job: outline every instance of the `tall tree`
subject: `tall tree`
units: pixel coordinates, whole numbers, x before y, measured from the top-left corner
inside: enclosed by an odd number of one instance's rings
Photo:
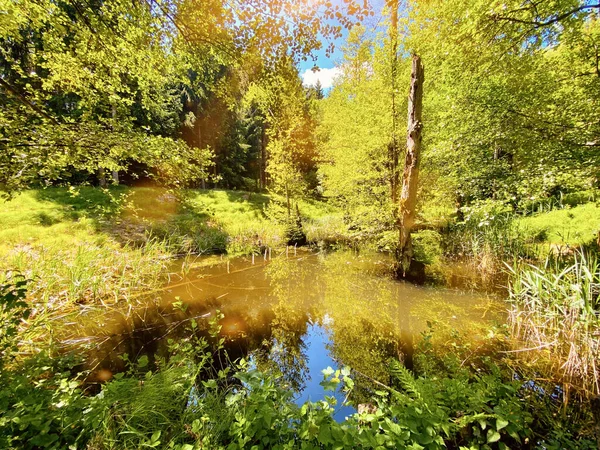
[[[387,5],[390,10],[390,24],[389,29],[390,51],[390,73],[391,95],[391,137],[388,145],[390,174],[390,187],[392,204],[396,204],[398,200],[398,196],[399,174],[398,170],[399,154],[399,147],[397,133],[397,109],[396,94],[397,88],[396,84],[398,60],[398,0],[387,0]]]
[[[342,6],[304,1],[302,7],[292,0],[249,0],[229,2],[189,0],[126,2],[115,0],[88,3],[75,0],[59,3],[48,0],[6,2],[6,13],[0,16],[0,94],[2,98],[0,121],[1,166],[0,185],[5,189],[18,188],[36,180],[66,179],[72,171],[92,173],[125,169],[132,161],[144,164],[155,175],[179,183],[206,176],[211,153],[195,145],[189,146],[179,139],[182,122],[192,123],[202,115],[197,109],[183,112],[178,86],[193,83],[187,74],[207,69],[210,80],[210,72],[224,66],[229,68],[244,67],[244,59],[256,55],[267,65],[273,66],[284,55],[296,60],[308,57],[311,51],[322,47],[320,36],[339,36],[344,26],[349,26],[351,17],[362,19],[368,10],[349,3],[350,14],[343,14]],[[225,92],[220,98],[233,99],[223,84],[208,86],[212,91]],[[336,26],[320,19],[336,16],[342,18]]]

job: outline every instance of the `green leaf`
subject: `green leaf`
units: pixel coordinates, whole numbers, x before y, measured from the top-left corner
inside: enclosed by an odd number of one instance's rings
[[[506,427],[509,423],[507,420],[500,418],[499,417],[496,421],[496,430],[498,430],[498,431]]]
[[[498,441],[502,438],[501,437],[500,433],[494,430],[490,429],[489,431],[488,429],[487,439],[487,443],[493,443]]]
[[[143,355],[138,359],[137,364],[138,368],[143,368],[147,366],[149,361],[147,355]]]
[[[334,374],[335,372],[333,368],[329,366],[327,368],[322,370],[323,375],[326,377],[328,377]]]

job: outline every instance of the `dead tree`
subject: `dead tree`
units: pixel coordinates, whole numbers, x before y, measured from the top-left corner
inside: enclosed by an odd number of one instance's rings
[[[407,143],[402,183],[402,187],[399,204],[399,236],[398,259],[403,277],[410,268],[413,255],[413,250],[411,240],[411,232],[415,222],[417,197],[418,176],[422,137],[422,115],[424,68],[419,55],[413,55],[410,90],[408,100],[408,120]]]

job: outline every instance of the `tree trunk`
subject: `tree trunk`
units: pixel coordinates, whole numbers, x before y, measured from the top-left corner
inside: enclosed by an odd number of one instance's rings
[[[286,183],[285,186],[286,200],[287,216],[289,222],[291,215],[290,195],[289,186],[287,182]]]
[[[106,188],[107,186],[107,184],[105,170],[104,168],[99,168],[97,174],[99,185],[102,188]]]
[[[113,103],[111,110],[111,112],[113,123],[112,127],[114,131],[114,127],[116,120],[116,107]],[[119,175],[118,171],[114,170],[112,171],[112,175],[113,183],[115,184],[119,184]]]
[[[203,146],[202,136],[203,136],[202,132],[202,128],[200,119],[201,115],[201,109],[199,101],[195,101],[194,108],[194,112],[196,119],[194,123],[194,126],[197,132],[197,137],[196,135],[197,143],[197,148],[201,149]],[[207,189],[207,182],[208,174],[206,178],[201,178],[201,189]]]
[[[390,34],[390,45],[391,93],[392,133],[391,140],[388,145],[388,159],[390,167],[390,187],[392,202],[394,206],[394,216],[398,215],[395,207],[398,201],[399,172],[398,169],[399,153],[397,133],[397,118],[396,95],[396,81],[398,54],[397,50],[398,34],[398,0],[387,0],[388,7],[390,8],[391,19]]]
[[[261,130],[261,146],[259,174],[260,180],[260,189],[266,189],[266,146],[267,142],[266,133],[266,126],[263,122]]]
[[[413,252],[411,240],[411,231],[415,222],[419,166],[422,136],[422,108],[424,73],[424,68],[419,56],[413,55],[410,91],[408,101],[408,119],[407,144],[399,207],[400,221],[398,258],[404,277],[412,261]]]

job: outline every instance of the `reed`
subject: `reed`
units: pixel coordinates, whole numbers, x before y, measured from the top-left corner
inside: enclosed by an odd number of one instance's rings
[[[45,309],[57,310],[76,304],[99,303],[103,304],[127,301],[132,293],[156,287],[161,282],[166,271],[165,242],[154,239],[149,241],[141,248],[136,248],[107,243],[100,245],[92,243],[75,245],[71,248],[55,247],[21,247],[8,254],[2,264],[3,268],[19,272],[31,281],[27,296]],[[0,283],[6,275],[0,274]]]
[[[507,214],[499,214],[492,217],[476,217],[448,227],[442,234],[441,244],[445,257],[451,260],[465,262],[468,267],[469,277],[480,279],[486,285],[491,283],[499,277],[505,270],[504,263],[518,258],[531,259],[535,257],[535,250],[523,229],[516,224],[511,215]]]
[[[513,334],[523,347],[522,355],[530,357],[547,371],[555,381],[562,383],[567,393],[573,390],[586,397],[600,394],[600,264],[596,255],[578,252],[573,262],[568,264],[556,258],[548,258],[543,266],[520,264],[510,267],[511,279],[509,287],[510,301],[509,319]]]

